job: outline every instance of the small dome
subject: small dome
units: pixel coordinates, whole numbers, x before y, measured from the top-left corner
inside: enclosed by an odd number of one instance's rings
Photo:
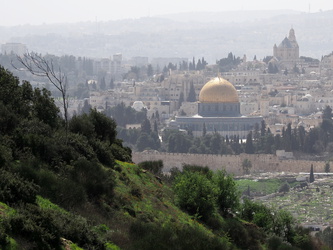
[[[235,103],[239,102],[237,91],[233,85],[229,82],[226,80],[222,78],[216,77],[205,84],[201,90],[199,96],[199,102],[204,103]]]
[[[132,108],[139,112],[140,110],[141,112],[142,108],[146,108],[145,107],[142,101],[135,101],[132,106]]]

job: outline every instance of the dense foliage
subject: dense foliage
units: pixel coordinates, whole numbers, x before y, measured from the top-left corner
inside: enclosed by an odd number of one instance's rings
[[[223,58],[217,61],[217,65],[219,66],[219,70],[222,72],[226,72],[230,71],[238,66],[241,62],[241,61],[240,57],[235,57],[231,51],[226,58]]]
[[[308,249],[314,249],[315,246],[306,230],[299,228],[290,213],[272,208],[269,208],[264,205],[246,199],[241,203],[235,182],[232,177],[228,175],[223,171],[212,172],[207,167],[193,166],[185,165],[183,172],[177,173],[173,185],[176,197],[176,202],[179,207],[215,230],[219,231],[228,232],[228,234],[238,247],[242,249],[259,249],[264,245],[268,246],[268,249],[278,249],[288,246],[288,249],[303,249],[304,245]],[[246,223],[240,220],[248,221]]]
[[[69,123],[69,131],[66,131],[64,122],[48,90],[44,89],[35,89],[27,82],[22,83],[8,71],[0,66],[0,175],[1,179],[0,190],[0,200],[16,208],[17,213],[8,219],[3,230],[12,236],[19,235],[29,242],[32,238],[31,248],[54,248],[60,244],[60,236],[66,236],[64,225],[72,227],[68,233],[69,238],[82,246],[89,245],[100,246],[99,249],[103,249],[103,242],[98,243],[97,236],[93,239],[88,239],[89,229],[80,231],[81,236],[70,236],[74,229],[82,227],[74,224],[79,223],[79,219],[74,217],[72,226],[69,220],[71,215],[62,216],[40,210],[36,203],[36,195],[39,194],[68,209],[74,209],[78,208],[87,202],[99,203],[103,200],[112,200],[115,181],[113,170],[116,160],[123,160],[131,162],[131,150],[122,146],[121,142],[116,137],[116,122],[95,110],[83,115],[73,117]]]

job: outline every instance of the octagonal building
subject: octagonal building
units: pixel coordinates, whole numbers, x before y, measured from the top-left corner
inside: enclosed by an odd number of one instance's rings
[[[224,136],[230,137],[235,135],[242,139],[246,137],[249,131],[254,129],[256,123],[260,124],[263,119],[261,116],[242,116],[240,112],[240,104],[237,91],[233,85],[225,79],[218,77],[216,77],[205,84],[202,88],[199,95],[198,110],[198,114],[192,117],[180,116],[176,116],[174,120],[170,122],[170,127],[173,128],[192,132],[194,136],[202,136],[205,126],[206,133],[210,133],[217,132]]]

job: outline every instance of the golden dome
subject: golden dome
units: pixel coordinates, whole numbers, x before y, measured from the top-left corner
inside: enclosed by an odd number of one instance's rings
[[[239,102],[237,91],[233,85],[229,82],[226,80],[222,78],[216,77],[205,84],[201,90],[199,96],[199,102],[204,103],[235,103]]]

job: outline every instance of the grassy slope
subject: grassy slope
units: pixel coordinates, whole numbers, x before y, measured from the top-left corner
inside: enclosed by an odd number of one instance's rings
[[[212,238],[216,237],[211,231],[201,224],[194,220],[187,214],[181,211],[173,202],[173,194],[169,187],[161,183],[154,175],[147,171],[143,170],[134,164],[121,162],[117,162],[118,166],[116,167],[117,183],[115,190],[115,204],[112,205],[114,213],[113,218],[119,221],[118,222],[113,229],[114,231],[112,238],[119,244],[126,248],[126,241],[131,241],[131,239],[127,239],[130,228],[128,226],[136,221],[141,221],[147,223],[155,223],[161,226],[161,228],[169,226],[180,229],[185,225],[188,227],[199,231],[207,237]],[[125,244],[122,243],[121,240],[125,240]],[[120,238],[120,241],[116,238]]]
[[[183,232],[195,233],[198,239],[203,238],[202,242],[222,241],[228,245],[232,245],[225,238],[216,235],[209,229],[176,207],[173,201],[173,195],[172,191],[168,186],[161,183],[154,175],[147,171],[143,170],[134,164],[121,162],[117,162],[114,172],[116,179],[116,185],[113,198],[102,200],[99,206],[87,203],[81,209],[76,211],[74,214],[37,195],[37,205],[42,209],[49,210],[53,210],[60,214],[71,216],[81,216],[92,222],[91,225],[92,229],[108,242],[105,247],[108,249],[118,249],[117,245],[122,249],[147,249],[145,244],[152,245],[155,237],[161,237],[161,242],[160,249],[167,249],[169,243],[167,238],[163,243],[163,237],[167,235],[173,238],[174,244],[187,241],[191,244],[190,234],[188,239],[182,237]],[[2,217],[7,216],[17,212],[1,202],[0,204],[0,222]],[[67,249],[81,249],[70,239],[62,239],[63,246]],[[152,233],[148,230],[162,231],[152,236],[154,238],[147,238],[147,233]],[[15,249],[16,242],[11,238],[11,243],[9,249]],[[145,240],[150,242],[141,242],[140,236],[145,237]],[[200,245],[196,247],[200,250]],[[146,225],[150,226],[147,230]]]

